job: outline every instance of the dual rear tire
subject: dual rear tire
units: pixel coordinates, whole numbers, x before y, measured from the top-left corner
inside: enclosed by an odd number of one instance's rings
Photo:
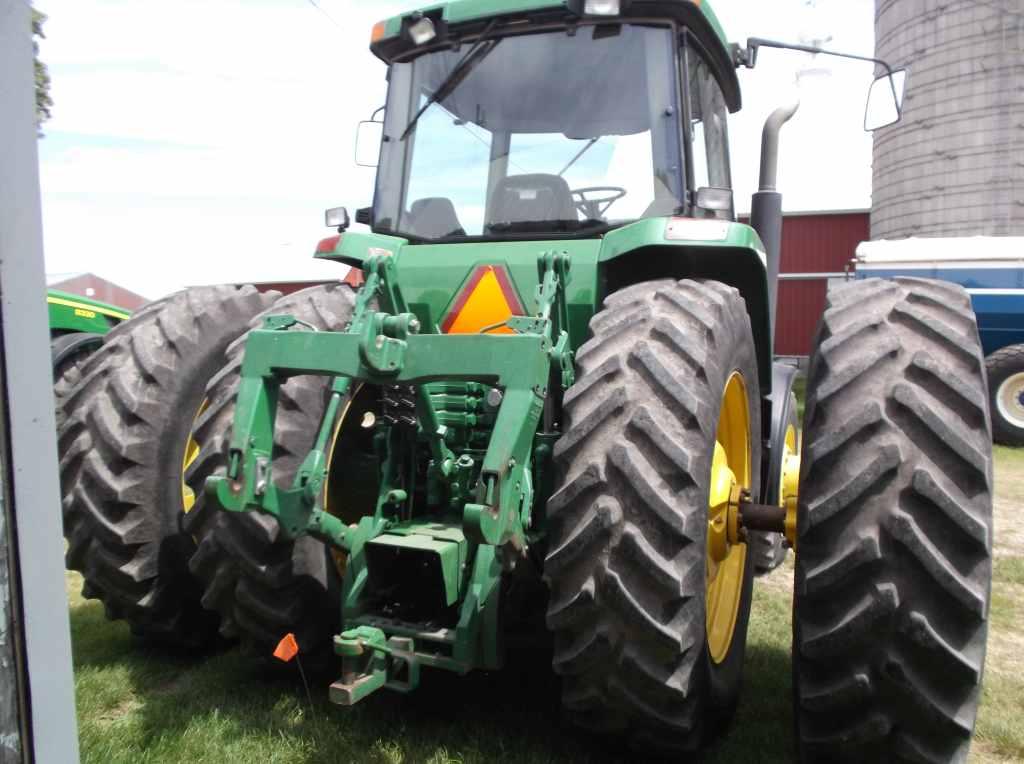
[[[293,632],[309,666],[331,657],[330,644],[338,625],[341,566],[323,543],[308,536],[292,541],[283,538],[274,518],[258,513],[230,514],[214,510],[203,491],[206,477],[224,472],[246,335],[268,315],[288,313],[321,330],[342,331],[350,321],[355,295],[349,286],[336,282],[287,295],[261,294],[251,287],[211,287],[188,290],[147,305],[109,333],[97,352],[62,376],[57,385],[61,481],[68,568],[83,573],[83,596],[101,600],[110,619],[124,619],[136,635],[167,646],[198,648],[221,637],[240,640],[258,654],[267,656],[286,633]],[[300,375],[281,387],[275,439],[275,481],[288,486],[314,439],[326,405],[331,379]]]
[[[987,631],[992,547],[992,478],[991,437],[983,361],[974,317],[966,292],[955,284],[917,279],[859,281],[830,292],[809,368],[796,559],[793,668],[799,752],[803,761],[965,761],[978,705]]]
[[[793,620],[793,684],[798,753],[801,761],[964,761],[977,713],[986,640],[992,541],[991,434],[980,345],[967,294],[954,285],[921,280],[869,280],[831,291],[810,362],[801,472]],[[554,669],[563,676],[563,704],[569,720],[588,729],[620,732],[642,750],[693,751],[727,720],[737,702],[750,600],[751,559],[746,564],[734,631],[724,653],[715,636],[711,583],[715,458],[730,374],[741,373],[751,401],[759,400],[752,339],[744,303],[735,291],[714,282],[660,281],[634,285],[611,295],[591,323],[591,337],[578,353],[577,382],[565,395],[565,434],[557,445],[558,489],[548,504],[551,533],[545,571],[552,593],[547,623],[555,636]],[[750,406],[751,456],[757,464],[758,410]]]
[[[992,547],[990,422],[976,325],[963,290],[941,282],[868,280],[831,292],[810,364],[799,512],[794,612],[793,675],[799,754],[806,761],[964,760],[974,725],[985,649]],[[691,751],[707,741],[732,714],[738,699],[754,568],[746,543],[719,522],[735,491],[760,485],[760,395],[753,339],[745,305],[738,292],[717,282],[667,281],[641,283],[613,293],[591,323],[591,337],[579,350],[577,383],[564,395],[564,434],[554,451],[559,483],[547,506],[550,534],[544,572],[552,592],[546,621],[555,638],[554,668],[564,679],[563,701],[568,717],[588,729],[620,732],[646,751]],[[167,643],[196,646],[211,638],[217,628],[265,650],[288,631],[295,631],[305,652],[320,650],[336,629],[340,572],[323,544],[309,539],[288,543],[263,515],[212,516],[200,489],[205,478],[222,470],[242,345],[237,339],[269,302],[252,289],[191,290],[144,309],[109,334],[64,401],[59,443],[69,566],[85,575],[85,594],[103,600],[110,616],[126,618],[135,632]],[[310,445],[327,397],[323,379],[284,387],[277,440],[283,483]],[[267,312],[291,312],[321,328],[341,330],[351,313],[352,293],[331,287],[287,298]],[[206,400],[194,431],[201,449],[187,471],[196,502],[187,512],[182,477],[193,416]]]
[[[205,383],[224,363],[227,345],[245,330],[251,318],[271,302],[272,296],[262,295],[253,288],[224,286],[189,289],[143,307],[105,336],[103,345],[59,384],[58,438],[67,567],[83,574],[83,596],[102,600],[108,617],[126,619],[135,635],[172,646],[197,647],[209,642],[216,634],[216,616],[200,606],[199,589],[186,568],[196,543],[180,524],[188,508],[182,473],[187,456],[191,424],[205,397]]]

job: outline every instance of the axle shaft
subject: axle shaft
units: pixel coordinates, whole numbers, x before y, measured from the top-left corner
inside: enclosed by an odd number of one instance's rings
[[[741,502],[739,506],[739,525],[749,530],[766,531],[784,533],[785,527],[786,509],[777,505],[758,504],[750,502]]]

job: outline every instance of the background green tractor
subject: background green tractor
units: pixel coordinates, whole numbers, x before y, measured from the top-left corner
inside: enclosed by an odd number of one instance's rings
[[[104,335],[130,317],[130,311],[116,306],[58,290],[50,289],[47,293],[53,372],[58,398],[63,391],[74,384],[73,377],[77,377],[77,368],[102,344]],[[71,376],[64,379],[70,372]]]
[[[778,132],[796,108],[780,108],[766,123],[750,227],[734,222],[726,118],[741,106],[736,66],[753,64],[761,39],[730,47],[708,3],[607,0],[462,0],[389,19],[373,28],[372,50],[390,66],[384,120],[363,125],[382,134],[373,207],[358,214],[371,233],[350,233],[344,209],[327,212],[340,234],[320,242],[316,256],[362,268],[367,281],[357,293],[340,284],[298,292],[271,305],[245,290],[178,296],[136,322],[107,360],[97,360],[75,421],[61,429],[70,561],[84,571],[89,591],[146,636],[198,645],[217,629],[267,656],[290,633],[306,660],[342,663],[330,698],[347,706],[384,687],[410,693],[431,670],[500,669],[507,647],[550,643],[567,721],[657,753],[694,750],[716,736],[738,702],[755,567],[777,565],[781,540],[796,548],[793,666],[800,754],[807,760],[963,760],[973,727],[984,655],[991,563],[991,452],[981,353],[970,303],[959,287],[920,280],[856,282],[831,292],[810,364],[802,439],[791,392],[792,373],[771,359],[781,202],[774,188]],[[201,297],[223,315],[204,331],[169,320]],[[891,77],[881,77],[868,111],[900,112]],[[87,449],[92,440],[123,461],[112,470]]]

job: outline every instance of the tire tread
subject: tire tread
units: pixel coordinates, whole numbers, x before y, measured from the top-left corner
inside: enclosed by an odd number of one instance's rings
[[[991,501],[992,465],[980,346],[967,294],[958,286],[916,279],[858,281],[828,296],[810,365],[801,486],[794,619],[794,681],[799,748],[804,761],[965,761],[980,694],[991,570]],[[839,359],[874,358],[853,376]]]
[[[719,392],[710,387],[725,381],[729,370],[713,366],[725,347],[743,346],[754,369],[752,340],[745,305],[737,290],[714,282],[660,280],[631,286],[610,295],[590,325],[591,335],[577,356],[577,383],[564,395],[564,433],[553,450],[559,479],[547,506],[551,529],[544,575],[552,589],[547,622],[555,637],[553,665],[564,681],[563,705],[572,722],[589,730],[624,731],[632,745],[650,751],[695,750],[709,729],[711,712],[699,713],[707,693],[702,672],[704,657],[706,507],[710,458],[706,440],[714,435]]]
[[[178,507],[166,507],[161,487],[171,448],[165,432],[183,413],[173,409],[200,382],[189,378],[201,369],[218,365],[229,342],[244,330],[249,317],[260,311],[275,295],[262,295],[252,287],[217,286],[186,290],[145,306],[106,334],[103,345],[61,382],[58,438],[67,567],[84,575],[83,596],[103,600],[108,617],[127,619],[134,633],[159,643],[193,647],[204,644],[214,632],[212,616],[201,608],[195,585],[185,572]]]

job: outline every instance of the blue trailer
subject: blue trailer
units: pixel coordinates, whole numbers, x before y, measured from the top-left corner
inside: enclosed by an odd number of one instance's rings
[[[948,280],[962,285],[970,295],[975,312],[986,362],[993,433],[996,442],[1016,446],[1024,446],[1024,237],[978,237],[956,238],[917,238],[863,242],[856,250],[856,278],[912,276]]]

